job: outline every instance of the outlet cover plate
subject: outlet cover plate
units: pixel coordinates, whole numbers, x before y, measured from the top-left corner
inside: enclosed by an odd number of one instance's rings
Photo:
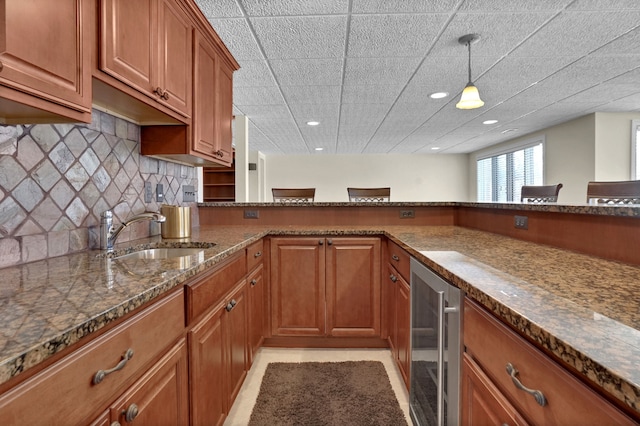
[[[400,210],[399,216],[401,217],[399,218],[415,218],[415,211],[413,210]]]
[[[160,203],[164,201],[164,199],[163,184],[158,183],[156,187],[156,202]]]
[[[247,219],[258,219],[259,217],[259,210],[244,210],[244,218]]]
[[[144,183],[144,199],[145,203],[151,203],[153,200],[152,186],[151,182],[148,181]]]
[[[514,221],[515,228],[520,229],[528,229],[528,218],[529,217],[525,216],[516,215]]]

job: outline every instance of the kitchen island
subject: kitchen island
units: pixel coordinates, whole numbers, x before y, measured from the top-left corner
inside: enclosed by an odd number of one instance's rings
[[[640,266],[611,260],[455,224],[468,219],[458,217],[451,224],[427,225],[331,225],[208,224],[206,219],[194,230],[190,243],[216,243],[213,247],[205,248],[202,257],[180,270],[169,260],[149,260],[123,263],[106,258],[95,250],[2,269],[3,282],[0,294],[0,317],[4,325],[0,355],[0,381],[3,391],[19,382],[38,366],[47,364],[111,323],[145,305],[264,237],[294,235],[352,236],[367,235],[385,236],[459,288],[500,319],[618,405],[640,418],[640,304],[635,290],[640,280]],[[124,245],[139,248],[175,245],[155,237]],[[608,219],[636,220],[637,209],[616,210]],[[413,203],[414,208],[457,209],[460,203],[432,203],[428,206],[417,206]],[[523,211],[539,215],[544,214],[544,207],[523,206]],[[600,217],[597,207],[583,206]],[[205,210],[212,207],[201,206],[201,219]],[[271,208],[260,204],[260,209]]]

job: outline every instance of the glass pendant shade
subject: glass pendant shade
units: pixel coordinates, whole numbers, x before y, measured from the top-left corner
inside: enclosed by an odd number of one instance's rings
[[[474,86],[472,82],[469,82],[464,89],[462,93],[460,101],[456,104],[456,108],[461,109],[473,109],[483,107],[484,103],[480,98],[479,93],[477,87]]]

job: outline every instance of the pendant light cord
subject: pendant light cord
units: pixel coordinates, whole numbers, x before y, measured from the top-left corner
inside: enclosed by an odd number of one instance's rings
[[[469,42],[467,43],[468,49],[468,80],[469,84],[472,84],[471,73],[471,42]]]

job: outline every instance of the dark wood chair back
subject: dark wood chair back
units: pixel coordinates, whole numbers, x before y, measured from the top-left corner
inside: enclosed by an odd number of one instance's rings
[[[350,202],[390,202],[390,187],[376,188],[355,188],[349,187],[347,189]]]
[[[560,183],[556,185],[540,185],[536,186],[532,185],[528,185],[522,186],[521,193],[521,202],[534,203],[553,203],[557,202],[557,198],[560,190],[564,185]]]
[[[588,182],[587,193],[587,203],[606,204],[640,204],[640,180],[632,180],[628,181],[594,181]]]
[[[272,188],[272,193],[274,202],[293,203],[298,203],[313,202],[315,195],[315,188]]]

